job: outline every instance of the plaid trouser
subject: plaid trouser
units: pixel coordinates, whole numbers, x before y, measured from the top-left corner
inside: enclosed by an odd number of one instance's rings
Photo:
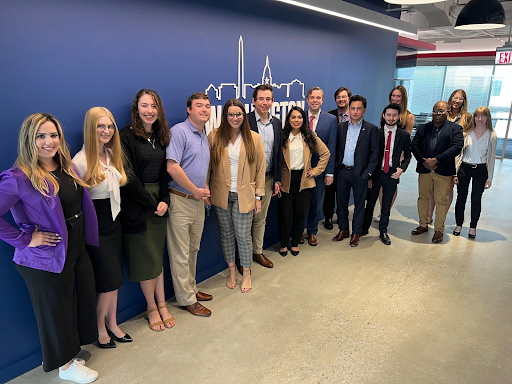
[[[215,205],[215,211],[218,221],[220,230],[221,244],[224,254],[224,258],[227,263],[235,263],[235,254],[237,245],[241,264],[243,268],[250,268],[252,261],[252,241],[251,230],[253,218],[253,211],[246,213],[241,213],[239,209],[238,196],[236,192],[229,192],[228,205],[228,209],[223,209]]]

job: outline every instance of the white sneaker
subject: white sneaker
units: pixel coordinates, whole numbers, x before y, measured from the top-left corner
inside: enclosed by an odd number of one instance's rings
[[[67,370],[63,370],[59,367],[59,376],[61,379],[71,381],[80,384],[85,384],[93,382],[98,378],[98,372],[86,367],[86,366],[81,364],[76,361],[74,361]]]

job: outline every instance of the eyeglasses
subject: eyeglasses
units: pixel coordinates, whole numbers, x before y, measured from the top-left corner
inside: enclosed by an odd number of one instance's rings
[[[454,96],[453,98],[452,96],[452,101],[464,101],[464,99],[465,98],[461,97]]]
[[[486,115],[482,115],[478,114],[480,115],[475,115],[474,119],[475,117],[475,120],[479,119],[477,120],[481,120],[488,117]]]
[[[239,118],[243,116],[243,113],[227,113],[227,115],[228,117],[233,119],[234,118]]]
[[[443,114],[447,111],[445,110],[442,109],[438,110],[433,110],[433,114]]]
[[[113,125],[109,125],[107,126],[103,124],[99,124],[98,126],[97,124],[97,130],[102,131],[104,131],[107,127],[109,131],[113,131],[115,130],[115,126]]]

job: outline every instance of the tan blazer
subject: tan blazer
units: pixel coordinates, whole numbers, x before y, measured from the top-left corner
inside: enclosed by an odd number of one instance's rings
[[[326,146],[314,132],[316,140],[315,151],[320,157],[318,164],[313,170],[315,177],[321,174],[325,169],[330,157],[330,152]],[[303,142],[304,168],[299,191],[309,188],[314,188],[316,185],[314,178],[306,178],[307,172],[311,167],[311,160],[312,154],[308,146],[304,140]],[[289,139],[286,140],[286,148],[283,149],[282,178],[281,186],[284,192],[288,193],[289,192],[291,176],[290,163],[290,152],[289,148],[290,146]]]
[[[242,138],[240,149],[237,183],[237,189],[239,205],[239,209],[241,213],[247,213],[254,209],[255,205],[255,196],[265,196],[265,178],[266,164],[264,148],[262,140],[258,133],[250,131],[255,145],[256,155],[255,161],[251,164],[248,161],[244,143]],[[228,148],[226,145],[220,162],[216,165],[211,159],[207,180],[210,190],[210,194],[211,204],[227,210],[230,185],[231,184]],[[208,136],[209,145],[211,150],[213,141],[217,132],[215,128]]]

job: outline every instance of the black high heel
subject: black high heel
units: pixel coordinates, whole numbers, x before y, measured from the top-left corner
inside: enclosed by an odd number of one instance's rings
[[[283,257],[287,256],[288,252],[287,250],[285,251],[279,251],[279,254]]]
[[[296,251],[292,250],[291,249],[291,253],[293,256],[297,256],[299,254],[299,250]]]
[[[123,343],[133,342],[133,340],[130,336],[129,334],[125,333],[125,335],[124,336],[120,338],[115,335],[107,326],[106,328],[107,332],[115,341]]]
[[[114,341],[113,341],[111,337],[110,340],[106,343],[103,344],[99,342],[99,339],[97,342],[99,348],[105,349],[109,349],[116,348],[117,346]]]
[[[453,233],[454,236],[459,236],[461,233],[461,231],[456,231],[454,228]]]

